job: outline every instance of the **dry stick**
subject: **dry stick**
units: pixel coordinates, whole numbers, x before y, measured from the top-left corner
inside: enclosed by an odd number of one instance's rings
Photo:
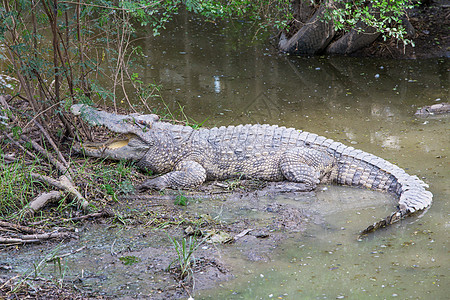
[[[85,249],[87,246],[85,245],[80,248],[68,253],[67,253],[57,256],[47,259],[46,262],[50,262],[54,261],[59,260],[62,258],[72,255],[81,251]]]
[[[31,152],[26,149],[15,140],[11,135],[4,131],[3,132],[5,136],[13,143],[23,151],[35,159],[37,158],[35,154]]]
[[[53,108],[53,107],[58,105],[61,103],[56,103],[52,105],[43,110],[42,110],[33,117],[23,128],[22,134],[25,134],[25,130],[30,130],[26,128],[39,117],[49,110]],[[28,101],[28,99],[24,98],[24,100]],[[38,78],[39,80],[39,75]]]
[[[31,201],[26,207],[21,210],[20,214],[22,214],[27,217],[31,217],[32,216],[39,210],[52,200],[56,201],[60,200],[63,196],[61,192],[57,191],[50,191],[52,192],[47,192],[43,193]]]
[[[69,170],[69,165],[62,154],[59,150],[57,146],[47,131],[42,127],[40,123],[35,120],[34,121],[34,122],[38,127],[47,139],[55,151],[57,153],[58,157],[66,167],[68,169],[66,169],[70,174],[72,173],[70,169]]]
[[[18,238],[10,238],[0,237],[0,244],[5,244],[12,245],[10,244],[30,243],[41,242],[41,241],[53,238],[68,238],[72,236],[69,233],[65,232],[50,232],[52,233],[48,233],[29,235],[24,235]]]
[[[53,238],[61,238],[70,237],[71,235],[70,233],[66,232],[50,232],[48,233],[36,234],[26,235],[22,235],[20,238],[24,240],[43,240]]]
[[[39,229],[37,229],[30,227],[12,223],[4,221],[0,221],[0,227],[8,228],[13,229],[17,231],[28,233],[43,233],[43,231]]]
[[[45,175],[38,174],[33,172],[30,172],[31,177],[36,180],[46,183],[55,187],[62,190],[65,190],[66,188],[60,181]]]
[[[59,176],[59,180],[56,180],[50,177],[31,172],[30,174],[32,178],[41,181],[65,191],[66,191],[73,195],[83,210],[87,210],[89,203],[78,191],[67,177],[66,175]]]
[[[20,137],[24,140],[28,140],[31,144],[35,150],[36,150],[49,160],[53,165],[57,167],[60,172],[72,181],[71,175],[70,174],[67,168],[60,162],[53,157],[47,150],[43,148],[37,143],[31,139],[23,135]]]

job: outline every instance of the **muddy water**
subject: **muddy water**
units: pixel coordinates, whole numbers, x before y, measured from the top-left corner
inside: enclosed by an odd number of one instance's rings
[[[404,221],[359,242],[356,237],[359,230],[394,210],[395,201],[389,195],[343,187],[326,186],[309,195],[261,195],[249,202],[244,197],[238,201],[224,197],[193,203],[186,208],[193,215],[206,213],[226,224],[233,224],[242,219],[250,219],[249,226],[267,230],[272,235],[281,234],[284,238],[258,240],[248,235],[231,246],[218,246],[214,252],[234,277],[196,292],[195,299],[246,299],[351,298],[447,299],[449,288],[449,204],[450,194],[449,149],[450,141],[448,117],[421,119],[414,117],[417,107],[449,100],[449,59],[413,61],[318,57],[312,58],[289,57],[277,54],[264,36],[257,35],[243,22],[221,24],[205,23],[181,15],[161,37],[145,39],[140,45],[148,58],[135,68],[148,81],[162,84],[164,103],[149,103],[153,106],[169,107],[175,115],[181,116],[180,107],[187,116],[208,126],[248,123],[267,123],[293,127],[316,133],[375,154],[401,166],[429,183],[434,196],[433,206],[424,214]],[[164,233],[137,226],[133,229],[114,228],[98,225],[82,228],[79,240],[64,244],[54,250],[56,254],[66,253],[87,245],[85,249],[64,260],[63,273],[47,265],[41,274],[51,274],[56,279],[63,277],[82,287],[117,297],[156,295],[155,288],[176,285],[168,276],[152,272],[152,268],[166,268],[174,254]],[[21,249],[11,257],[11,252],[0,252],[0,260],[14,266],[15,273],[31,270],[51,251],[44,245]],[[277,213],[270,204],[277,203],[281,208],[302,210],[307,220],[300,230],[293,225],[277,227]],[[117,253],[138,257],[141,261],[131,267],[118,260]],[[144,203],[128,204],[130,212],[150,210]],[[288,220],[299,220],[295,216]]]

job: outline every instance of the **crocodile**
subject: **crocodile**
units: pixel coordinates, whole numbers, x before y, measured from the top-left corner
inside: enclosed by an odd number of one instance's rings
[[[313,190],[319,183],[332,183],[366,188],[390,193],[396,196],[398,204],[394,212],[363,230],[362,235],[394,223],[418,211],[427,209],[432,203],[432,193],[425,189],[429,186],[416,176],[411,176],[399,167],[381,158],[319,135],[300,130],[272,125],[245,125],[195,129],[189,126],[177,125],[160,120],[156,114],[142,115],[138,114],[124,115],[105,112],[83,104],[76,104],[71,107],[72,114],[80,116],[91,125],[103,126],[113,133],[121,134],[121,138],[98,144],[79,143],[74,145],[74,150],[94,157],[133,160],[138,167],[162,174],[158,177],[146,180],[135,188],[140,192],[150,189],[161,190],[166,188],[181,189],[195,188],[208,180],[223,180],[236,177],[272,181],[281,181],[299,185],[299,189],[306,191]]]

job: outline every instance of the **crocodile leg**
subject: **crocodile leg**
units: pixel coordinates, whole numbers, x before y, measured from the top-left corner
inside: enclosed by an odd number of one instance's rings
[[[194,187],[202,184],[206,179],[206,171],[203,166],[198,163],[194,161],[186,160],[187,161],[182,161],[175,167],[174,171],[168,173],[164,175],[151,179],[146,180],[140,185],[136,187],[137,192],[141,192],[149,189],[162,190],[166,188],[179,188],[186,189]]]
[[[310,148],[299,147],[288,150],[284,153],[280,161],[280,166],[282,174],[288,181],[306,184],[307,190],[312,190],[316,188],[317,184],[319,184],[324,176],[331,172],[334,166],[334,159],[323,151]]]

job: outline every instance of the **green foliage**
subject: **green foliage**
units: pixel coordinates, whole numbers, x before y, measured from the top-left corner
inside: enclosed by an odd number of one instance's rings
[[[135,191],[134,187],[130,179],[129,179],[134,171],[133,163],[122,160],[117,163],[113,162],[109,165],[105,165],[105,160],[96,165],[96,172],[92,178],[84,178],[93,182],[94,185],[99,185],[103,193],[112,196],[113,200],[117,200],[117,195],[121,194],[127,194]]]
[[[18,0],[0,2],[0,43],[6,51],[0,58],[5,64],[6,76],[15,77],[20,83],[20,88],[31,103],[35,113],[61,104],[67,108],[67,103],[81,102],[85,103],[100,102],[116,108],[118,103],[127,102],[132,107],[124,85],[130,81],[144,106],[149,107],[148,102],[159,96],[160,86],[154,83],[145,83],[136,72],[130,72],[133,61],[143,50],[133,45],[133,40],[136,35],[136,26],[147,26],[154,35],[159,35],[166,25],[181,7],[211,20],[229,18],[252,23],[262,29],[285,28],[292,19],[292,0],[238,0],[234,1],[214,0],[122,0],[100,0],[73,2],[58,0],[30,1]],[[350,30],[359,22],[363,22],[381,32],[385,38],[393,37],[407,43],[412,43],[408,40],[402,18],[405,11],[414,6],[410,0],[330,1],[296,0],[327,6],[327,17],[332,19],[337,30]],[[106,77],[109,84],[99,84],[97,78]]]
[[[137,263],[141,261],[140,260],[138,257],[134,256],[124,256],[119,258],[119,260],[125,265],[132,265]]]
[[[170,269],[175,262],[180,272],[180,278],[183,279],[189,275],[193,274],[192,267],[195,261],[193,254],[198,247],[202,244],[204,240],[199,242],[195,236],[190,236],[189,239],[183,238],[180,244],[175,238],[168,235],[169,238],[175,250],[177,257],[174,261],[171,262],[167,269]]]
[[[16,159],[13,163],[7,163],[0,158],[0,216],[6,216],[16,212],[23,208],[34,195],[35,197],[35,191],[33,188],[32,180],[24,174],[30,174],[30,171],[34,171],[34,166],[26,166],[25,162]]]
[[[390,38],[394,38],[401,41],[405,44],[414,44],[411,40],[407,38],[407,32],[402,20],[405,16],[407,10],[411,9],[416,5],[410,0],[372,0],[368,1],[362,0],[357,0],[353,1],[334,1],[331,6],[327,8],[327,12],[326,17],[332,20],[336,29],[347,31],[355,27],[358,22],[362,22],[374,28],[383,35],[384,39]]]
[[[215,0],[186,0],[185,5],[187,10],[201,15],[209,19],[227,18],[243,18],[256,23],[258,27],[265,28],[271,27],[282,28],[286,26],[286,23],[292,19],[291,2],[290,0],[280,0],[276,1],[272,0],[257,0],[255,1],[245,0],[225,1]]]
[[[175,204],[178,205],[183,206],[187,206],[189,200],[188,197],[187,197],[181,192],[179,192],[177,196],[176,194],[175,200]]]

